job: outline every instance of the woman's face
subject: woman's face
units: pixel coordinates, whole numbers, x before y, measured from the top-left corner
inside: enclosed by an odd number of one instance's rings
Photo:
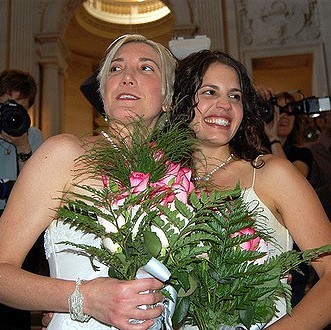
[[[287,138],[287,137],[292,131],[294,127],[295,117],[294,115],[287,115],[286,113],[282,113],[280,116],[280,118],[278,124],[277,133],[280,137],[284,137]]]
[[[110,120],[113,118],[125,122],[129,122],[138,117],[143,117],[148,126],[152,128],[154,127],[162,110],[164,95],[162,95],[162,82],[161,61],[157,52],[150,46],[146,44],[138,42],[130,42],[120,47],[113,59],[105,86],[104,106]]]
[[[234,69],[218,62],[210,65],[203,78],[202,84],[196,94],[195,99],[198,103],[195,110],[195,116],[191,124],[197,135],[197,138],[205,144],[218,145],[223,145],[228,143],[235,135],[242,121],[243,115],[242,93],[237,73]]]

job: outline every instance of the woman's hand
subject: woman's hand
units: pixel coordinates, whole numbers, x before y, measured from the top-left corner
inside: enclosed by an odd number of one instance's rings
[[[152,326],[154,317],[155,319],[163,312],[163,305],[154,306],[158,303],[163,301],[164,297],[159,291],[163,287],[163,283],[155,279],[143,279],[128,281],[124,281],[108,278],[99,278],[81,283],[80,290],[84,297],[84,313],[90,315],[97,320],[116,327],[122,330],[130,329],[145,330]],[[45,330],[53,317],[53,313],[48,312],[43,314],[42,323],[43,326],[41,330]],[[133,320],[138,320],[143,323],[131,323]],[[151,307],[146,309],[143,305],[147,305]]]
[[[98,278],[93,280],[84,282],[80,285],[80,290],[84,297],[84,313],[90,315],[96,319],[107,324],[112,325],[122,330],[131,329],[138,329],[144,330],[149,328],[153,323],[153,319],[159,317],[163,310],[163,305],[156,306],[156,304],[163,301],[165,297],[158,291],[163,287],[163,283],[155,279],[142,279],[127,281],[122,281],[110,278]],[[133,324],[131,320],[137,320],[143,323]],[[144,305],[150,306],[147,310]]]
[[[43,313],[42,322],[42,326],[41,330],[46,330],[46,329],[50,322],[53,317],[53,313],[51,312],[45,312]]]
[[[267,136],[270,142],[274,140],[279,140],[278,132],[278,128],[280,117],[280,113],[279,108],[275,106],[274,109],[274,117],[272,121],[268,123],[265,123],[264,126],[265,133]]]
[[[269,87],[263,86],[255,86],[255,89],[258,94],[267,102],[268,101],[273,97],[275,97],[276,93]]]

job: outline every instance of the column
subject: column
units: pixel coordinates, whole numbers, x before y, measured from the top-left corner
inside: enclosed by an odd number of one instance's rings
[[[66,51],[61,37],[57,34],[42,34],[35,37],[39,45],[39,51],[41,71],[41,116],[40,121],[43,134],[46,138],[62,132],[62,124],[64,108],[64,76],[66,69],[65,55]]]

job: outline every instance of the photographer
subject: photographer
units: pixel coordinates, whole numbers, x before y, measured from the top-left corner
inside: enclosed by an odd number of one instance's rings
[[[313,156],[310,150],[305,147],[301,147],[303,123],[301,114],[292,115],[285,112],[280,113],[280,107],[284,107],[295,100],[293,96],[286,92],[277,94],[270,88],[260,86],[255,88],[266,102],[267,112],[269,113],[265,117],[265,134],[268,139],[267,144],[272,154],[282,158],[286,158],[309,180],[311,176],[313,162]],[[295,271],[290,272],[292,278],[291,282],[292,292],[292,308],[301,301],[309,285],[309,279],[314,276],[312,268],[301,263],[300,267],[302,274]],[[298,247],[294,243],[294,249],[298,250]]]
[[[30,119],[28,110],[34,103],[37,92],[37,85],[33,77],[28,73],[18,70],[5,70],[0,73],[0,216],[5,208],[7,199],[21,170],[36,149],[40,146],[43,141],[41,131],[35,127],[30,127]],[[30,312],[18,310],[0,305],[0,329],[21,329],[31,330],[31,317]],[[27,269],[33,272],[37,272],[41,264],[40,252],[42,248],[41,238],[31,250],[24,263],[23,268]]]
[[[260,86],[255,88],[268,105],[266,105],[270,110],[270,118],[266,118],[265,127],[265,134],[268,139],[267,143],[272,154],[282,158],[286,158],[291,161],[294,166],[309,180],[311,174],[311,170],[313,162],[313,158],[312,154],[308,148],[301,147],[303,135],[302,131],[303,127],[302,115],[291,115],[285,112],[280,112],[279,108],[284,107],[294,101],[293,96],[285,92],[277,95],[271,88],[267,88],[263,86]]]
[[[33,77],[29,74],[19,70],[6,70],[0,73],[0,168],[0,215],[4,208],[12,187],[19,173],[26,162],[43,141],[41,132],[38,128],[30,127],[30,119],[27,111],[34,103],[37,92],[37,86]]]

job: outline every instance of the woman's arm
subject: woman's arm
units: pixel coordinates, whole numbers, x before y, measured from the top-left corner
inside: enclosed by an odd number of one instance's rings
[[[258,189],[262,191],[262,196],[266,196],[267,204],[274,213],[278,215],[301,250],[315,248],[327,244],[331,244],[331,225],[314,191],[308,182],[294,167],[290,162],[270,156],[267,160],[261,180],[257,178]],[[297,306],[293,310],[291,316],[286,316],[271,326],[270,329],[296,329],[315,330],[322,329],[328,325],[331,321],[330,304],[331,306],[331,254],[315,261],[312,264],[320,278],[317,284],[313,286]]]
[[[48,140],[42,145],[27,163],[23,169],[9,199],[8,203],[0,221],[0,302],[16,308],[31,310],[46,310],[62,312],[68,312],[68,298],[74,290],[76,285],[75,281],[71,281],[49,278],[30,273],[21,269],[21,265],[31,247],[39,236],[51,222],[60,203],[59,199],[62,195],[64,190],[71,190],[75,166],[75,159],[84,152],[78,139],[70,135],[59,135]],[[150,319],[157,317],[161,312],[161,307],[145,310],[137,309],[138,305],[153,304],[164,299],[160,293],[139,294],[138,292],[159,289],[163,286],[161,282],[151,279],[132,281],[120,281],[108,278],[100,278],[84,282],[79,289],[85,298],[84,307],[84,312],[106,323],[112,324],[122,329],[147,329],[151,324]],[[140,325],[131,325],[127,322],[131,318],[150,320]]]

